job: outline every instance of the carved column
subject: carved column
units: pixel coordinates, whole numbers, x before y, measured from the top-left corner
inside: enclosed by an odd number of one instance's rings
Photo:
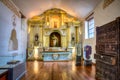
[[[79,41],[79,27],[77,26],[76,25],[75,29],[76,41],[76,45]]]
[[[29,22],[27,32],[27,47],[31,47],[30,44],[30,33],[31,29],[29,28],[31,28],[31,24]]]
[[[67,39],[67,47],[69,47],[70,39],[70,27],[67,22],[67,34],[65,35],[67,35],[66,39],[67,37],[66,41]]]
[[[32,49],[34,45],[33,43],[34,41],[33,37],[34,39],[34,31],[33,33],[34,26],[33,28],[34,25],[33,24],[29,24],[29,32],[30,30],[29,35],[29,44]]]
[[[61,36],[61,43],[62,47],[67,47],[67,43],[65,42],[67,42],[66,37],[67,36]]]
[[[69,37],[68,41],[69,43],[69,47],[71,47],[71,24],[69,28],[69,34],[68,32]]]
[[[40,27],[40,40],[39,38],[40,42],[40,47],[42,47],[43,43],[42,45],[43,41],[43,32],[41,24]]]

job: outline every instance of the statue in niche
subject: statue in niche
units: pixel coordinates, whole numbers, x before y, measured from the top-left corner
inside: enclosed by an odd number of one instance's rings
[[[8,50],[10,51],[15,50],[19,49],[18,48],[18,41],[16,35],[16,31],[17,30],[13,29],[11,35],[9,42]]]
[[[71,35],[71,42],[72,46],[75,46],[75,36],[73,32]]]
[[[37,33],[35,36],[35,41],[39,41],[38,40],[39,37]]]
[[[53,47],[57,47],[58,45],[58,39],[55,34],[52,36],[53,46]]]
[[[34,44],[36,46],[40,45],[39,44],[39,39],[38,41],[39,37],[37,33],[36,32]]]

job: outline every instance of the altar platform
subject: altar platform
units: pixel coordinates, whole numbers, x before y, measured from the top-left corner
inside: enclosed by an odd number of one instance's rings
[[[67,51],[45,51],[41,54],[43,54],[43,60],[46,61],[65,61],[66,59],[66,61],[71,59],[71,52]]]
[[[72,57],[72,52],[67,50],[66,48],[48,48],[50,49],[46,49],[46,50],[42,52],[43,57],[43,61],[67,61],[72,59],[71,55]]]
[[[31,49],[31,52],[29,48],[28,56],[27,60],[31,60],[29,61],[33,60],[31,61],[36,60],[49,61],[67,61],[72,60],[72,49],[63,48],[59,47],[51,47],[53,48],[50,47],[48,48],[44,48],[40,49],[42,48]],[[34,57],[37,55],[37,58]]]

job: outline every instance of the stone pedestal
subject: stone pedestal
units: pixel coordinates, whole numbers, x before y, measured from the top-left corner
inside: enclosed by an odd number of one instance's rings
[[[84,63],[85,66],[91,66],[92,64],[92,60],[85,60]]]
[[[81,60],[81,56],[76,56],[76,66],[80,66],[82,61]]]

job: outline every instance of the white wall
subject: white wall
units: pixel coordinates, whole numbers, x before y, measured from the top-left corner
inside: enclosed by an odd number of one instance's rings
[[[24,29],[24,30],[20,27],[22,26],[21,23],[21,18],[17,17],[17,14],[16,17],[16,25],[15,29],[17,33],[18,46],[18,50],[14,51],[8,51],[9,40],[11,35],[11,32],[13,28],[12,21],[13,23],[12,18],[12,17],[14,14],[13,12],[0,1],[0,66],[3,65],[7,64],[5,63],[13,59],[13,57],[9,57],[14,53],[18,53],[18,54],[15,58],[15,59],[23,61],[25,60],[25,56],[24,56],[26,53],[26,42],[27,38],[26,40],[27,34],[26,36],[27,28],[25,24]],[[24,41],[23,39],[24,37]]]
[[[103,8],[103,2],[105,1],[101,0],[103,1],[97,6],[93,12],[94,12],[95,27],[98,27],[109,22],[114,20],[118,17],[120,17],[120,0],[116,0],[107,7],[104,9]],[[95,33],[95,37],[90,39],[85,39],[84,37],[83,42],[83,46],[87,44],[88,44],[92,46],[92,61],[95,62],[94,55],[94,53],[96,53],[95,49],[96,41],[96,31]],[[83,29],[84,33],[83,34],[85,37],[85,26]]]

